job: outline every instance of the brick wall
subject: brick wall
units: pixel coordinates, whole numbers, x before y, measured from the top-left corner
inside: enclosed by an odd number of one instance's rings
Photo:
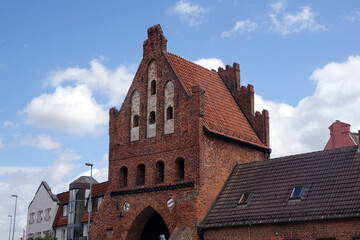
[[[209,240],[218,239],[229,240],[233,239],[240,240],[278,240],[291,239],[314,240],[318,238],[336,238],[336,240],[351,240],[355,237],[360,237],[360,219],[341,219],[339,220],[335,220],[311,222],[300,223],[282,224],[274,225],[252,226],[248,227],[226,228],[207,230],[204,231],[203,240]]]
[[[247,162],[266,158],[264,151],[206,134],[203,127],[204,101],[204,92],[200,86],[193,86],[190,93],[183,86],[162,51],[166,51],[166,39],[158,29],[148,29],[149,38],[144,43],[144,55],[129,91],[120,110],[114,108],[110,109],[109,134],[110,138],[109,149],[109,186],[101,208],[91,228],[90,235],[91,239],[107,239],[107,229],[112,229],[112,239],[137,239],[154,210],[161,215],[171,235],[176,227],[191,226],[197,226],[205,215],[236,162]],[[149,64],[155,60],[156,67],[157,94],[156,99],[156,137],[147,138],[148,109],[147,111],[149,82],[148,78]],[[170,79],[174,85],[173,106],[174,122],[174,132],[170,134],[164,134],[164,126],[166,106],[165,101],[165,86]],[[131,99],[135,90],[139,92],[140,97],[139,116],[139,140],[130,141],[131,111]],[[137,166],[142,163],[145,167],[145,185],[137,186],[136,178]],[[176,162],[177,158],[183,158],[185,162],[185,169],[184,179],[178,180]],[[159,160],[164,163],[164,180],[161,184],[156,181],[156,164]],[[193,183],[193,187],[155,191],[160,187],[173,186],[184,183]],[[121,186],[120,170],[123,166],[127,168],[127,186]],[[175,206],[172,210],[167,207],[167,200],[171,198],[175,201]],[[125,202],[130,203],[130,211],[125,212],[123,207]],[[148,192],[140,192],[145,189],[153,189]],[[125,190],[135,194],[123,194]],[[192,237],[197,238],[196,230]]]

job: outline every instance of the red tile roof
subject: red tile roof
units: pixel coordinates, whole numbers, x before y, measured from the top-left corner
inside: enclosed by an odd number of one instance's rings
[[[65,192],[62,193],[58,194],[57,195],[57,196],[60,202],[60,204],[57,211],[53,225],[54,227],[59,226],[67,225],[68,220],[67,216],[65,217],[63,217],[63,205],[68,203],[69,201],[69,191]]]
[[[63,217],[63,206],[64,204],[68,204],[69,200],[69,191],[65,192],[57,195],[60,201],[60,203],[53,225],[54,227],[59,226],[63,226],[68,224],[68,217]],[[106,195],[105,194],[108,186],[108,182],[107,181],[102,183],[96,184],[92,186],[92,199],[94,199],[93,208],[90,218],[92,222],[93,221],[96,215],[98,197]],[[87,212],[85,212],[82,217],[82,222],[87,222],[88,218]]]
[[[166,53],[171,63],[174,67],[174,70],[186,86],[188,92],[191,92],[191,87],[199,84],[204,91],[204,126],[211,132],[254,145],[263,148],[267,148],[262,142],[257,135],[242,111],[236,102],[223,81],[217,72],[211,71],[172,53]]]
[[[97,208],[98,198],[104,196],[108,187],[108,183],[107,181],[102,183],[97,184],[92,187],[92,198],[93,200],[92,211],[90,215],[90,220],[92,221],[94,220],[97,213]],[[88,216],[87,209],[86,211],[83,215],[82,220],[82,222],[87,222],[88,220]]]

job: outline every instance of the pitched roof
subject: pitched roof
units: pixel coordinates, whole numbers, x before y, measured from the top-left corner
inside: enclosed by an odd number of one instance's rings
[[[351,132],[350,135],[352,139],[356,145],[359,145],[359,133]]]
[[[58,194],[57,195],[58,199],[60,200],[60,204],[57,211],[53,224],[53,227],[67,225],[68,221],[68,217],[67,216],[63,217],[63,206],[69,202],[69,191],[65,192],[62,193]]]
[[[108,186],[108,181],[101,183],[92,186],[92,198],[93,200],[92,211],[90,215],[90,220],[92,221],[94,220],[97,213],[97,206],[99,197],[100,197],[104,196],[107,190]],[[87,222],[88,220],[88,215],[87,211],[83,214],[82,218],[82,222]]]
[[[204,126],[211,132],[254,145],[263,148],[267,148],[262,142],[257,135],[249,122],[229,91],[225,84],[216,71],[211,71],[174,54],[166,52],[166,55],[175,69],[174,70],[184,83],[188,92],[191,92],[191,86],[200,85],[204,91]]]
[[[51,189],[47,183],[46,181],[42,181],[37,190],[32,201],[30,203],[28,207],[30,207],[33,202],[35,198],[35,197],[40,189],[42,185],[43,185],[45,189],[48,193],[51,198],[54,202],[59,202],[59,200],[56,195],[52,193]]]
[[[207,215],[199,225],[203,228],[211,228],[273,223],[333,219],[353,217],[360,217],[360,154],[357,146],[322,151],[254,162],[235,166],[233,170]],[[289,199],[293,189],[296,185],[304,185],[304,191],[300,199],[294,200]],[[238,203],[242,194],[250,191],[252,192],[249,202],[242,205]]]

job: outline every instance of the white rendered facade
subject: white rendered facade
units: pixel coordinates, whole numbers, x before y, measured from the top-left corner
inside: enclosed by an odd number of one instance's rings
[[[57,212],[58,206],[58,200],[56,195],[52,194],[51,190],[44,180],[40,185],[33,199],[28,208],[28,212],[26,232],[26,238],[40,236],[44,236],[44,231],[53,230],[53,223]]]

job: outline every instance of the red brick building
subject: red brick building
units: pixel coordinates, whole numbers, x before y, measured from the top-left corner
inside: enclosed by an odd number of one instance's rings
[[[90,231],[90,239],[157,239],[161,236],[167,239],[198,239],[196,227],[205,216],[235,164],[263,160],[269,157],[269,118],[267,110],[254,113],[254,89],[252,85],[240,86],[240,69],[237,63],[217,71],[211,71],[171,53],[167,52],[167,41],[159,24],[148,29],[148,38],[143,45],[143,57],[120,111],[115,108],[110,109],[109,144],[109,185],[99,212],[96,216]]]

